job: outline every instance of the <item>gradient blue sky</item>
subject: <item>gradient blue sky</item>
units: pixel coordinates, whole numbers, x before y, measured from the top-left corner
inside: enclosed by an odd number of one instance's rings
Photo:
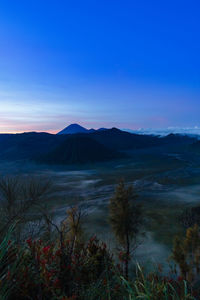
[[[88,127],[115,127],[136,129],[142,127],[164,128],[170,126],[200,126],[200,20],[199,16],[200,8],[200,1],[153,1],[116,0],[98,1],[59,1],[41,0],[17,1],[1,0],[0,5],[0,132],[17,132],[34,130],[56,132],[74,121]]]

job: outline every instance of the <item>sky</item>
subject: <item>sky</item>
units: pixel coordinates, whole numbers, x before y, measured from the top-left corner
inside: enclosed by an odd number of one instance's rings
[[[85,0],[61,1],[41,0],[17,1],[1,0],[0,5],[0,132],[48,131],[54,133],[62,129],[71,123],[78,123],[88,128],[109,127],[128,128],[132,129],[149,128],[185,127],[190,128],[200,126],[200,20],[199,16],[200,6],[199,0],[184,1],[172,0],[165,1],[145,0],[111,0],[103,1]]]

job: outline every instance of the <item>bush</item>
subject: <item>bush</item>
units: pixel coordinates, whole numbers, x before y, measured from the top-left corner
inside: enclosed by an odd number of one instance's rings
[[[159,272],[155,272],[148,275],[144,275],[139,265],[133,279],[128,281],[123,277],[119,266],[115,264],[111,254],[108,250],[106,244],[99,241],[96,237],[92,237],[88,242],[77,245],[72,252],[72,242],[68,239],[61,246],[59,239],[53,243],[47,243],[41,240],[36,240],[28,239],[23,245],[19,246],[13,243],[9,242],[7,237],[1,244],[0,259],[4,257],[5,264],[1,264],[1,295],[0,299],[23,300],[34,299],[39,299],[43,300],[50,299],[70,300],[74,299],[79,300],[131,300],[140,299],[159,300],[198,299],[197,290],[191,288],[190,284],[181,277],[175,278],[163,277]]]

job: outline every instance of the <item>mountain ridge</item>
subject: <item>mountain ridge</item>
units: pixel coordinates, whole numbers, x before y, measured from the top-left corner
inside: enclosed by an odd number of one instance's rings
[[[108,130],[107,128],[102,128],[96,129],[90,128],[92,129],[88,129],[82,126],[77,123],[72,123],[74,124],[71,124],[66,127],[62,130],[57,133],[58,135],[69,134],[87,133],[92,133],[92,132]]]
[[[185,146],[193,144],[197,139],[176,134],[171,134],[165,137],[134,134],[122,131],[116,128],[109,129],[97,130],[73,134],[61,134],[39,133],[33,132],[18,134],[0,134],[0,160],[21,160],[26,159],[39,161],[41,164],[42,160],[46,163],[47,157],[51,158],[51,164],[53,161],[61,163],[58,156],[62,156],[65,164],[69,162],[74,163],[93,161],[102,161],[105,159],[115,159],[127,152],[139,149],[149,149],[153,147],[163,147],[164,150],[167,146],[179,148],[177,149],[186,149]],[[89,156],[90,152],[91,159]]]

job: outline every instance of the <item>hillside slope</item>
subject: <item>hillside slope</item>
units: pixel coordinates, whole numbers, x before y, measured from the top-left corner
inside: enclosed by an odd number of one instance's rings
[[[96,141],[87,136],[73,135],[62,143],[55,149],[51,152],[40,158],[39,161],[42,162],[52,164],[74,164],[94,162],[105,161],[123,157],[125,156],[116,151],[108,149]]]

